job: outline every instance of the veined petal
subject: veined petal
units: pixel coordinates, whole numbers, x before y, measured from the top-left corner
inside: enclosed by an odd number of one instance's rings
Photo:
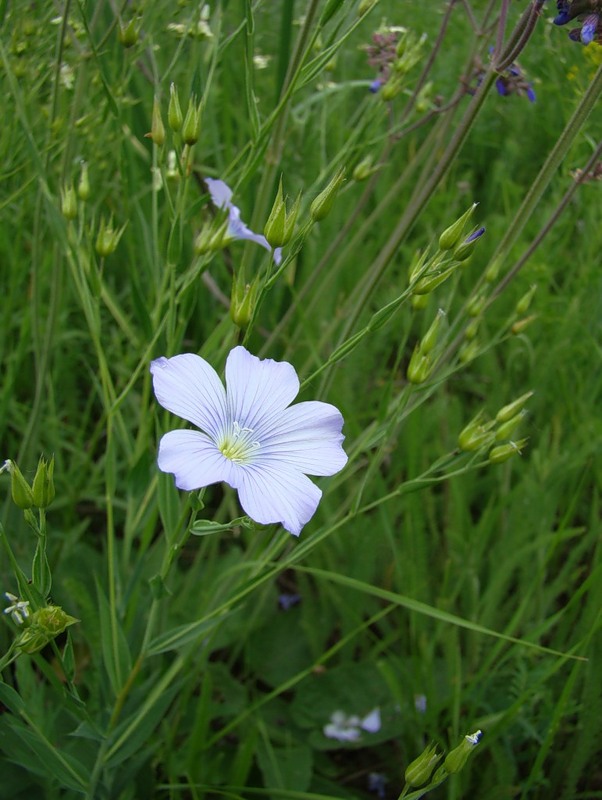
[[[228,482],[231,476],[232,462],[228,461],[209,438],[204,434],[197,431],[187,430],[175,430],[165,434],[160,441],[158,457],[158,466],[163,472],[174,473],[176,486],[180,489],[189,491],[201,488],[222,481]]]
[[[213,438],[217,438],[226,423],[226,392],[216,372],[204,359],[194,354],[182,354],[169,358],[160,358],[152,362],[150,368],[153,378],[154,391],[158,401],[164,408],[190,422],[205,431]]]
[[[240,468],[236,471],[237,487],[241,506],[251,519],[262,524],[279,523],[292,534],[298,536],[302,528],[313,516],[322,495],[322,491],[303,474],[280,464],[275,467],[255,464]]]
[[[286,408],[269,429],[263,425],[254,432],[262,445],[258,457],[261,463],[270,463],[276,467],[285,464],[306,474],[326,476],[335,474],[343,468],[347,462],[348,458],[342,447],[344,437],[341,432],[343,421],[341,413],[332,405],[318,401],[308,401]]]
[[[260,359],[252,355],[241,345],[231,351],[227,359],[225,372],[226,376],[228,412],[231,420],[239,423],[241,427],[249,428],[254,431],[271,424],[296,396],[299,390],[299,381],[293,366],[287,362],[277,362],[271,359]]]
[[[205,183],[208,189],[212,202],[216,207],[224,209],[230,207],[233,193],[232,191],[224,181],[210,178],[205,178]]]
[[[230,212],[230,216],[228,229],[228,233],[230,237],[236,240],[248,240],[257,243],[273,255],[274,262],[278,265],[281,263],[281,248],[277,248],[273,251],[265,236],[253,232],[240,218],[240,213],[238,208],[232,207]],[[233,211],[239,212],[233,215]]]

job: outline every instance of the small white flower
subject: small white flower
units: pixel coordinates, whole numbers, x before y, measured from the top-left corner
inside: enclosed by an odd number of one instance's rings
[[[214,369],[198,355],[186,354],[154,360],[151,365],[155,395],[163,407],[195,425],[203,431],[183,430],[170,431],[163,436],[159,444],[158,465],[162,471],[175,474],[177,488],[190,491],[223,481],[237,490],[242,507],[248,516],[262,524],[279,522],[292,534],[297,535],[314,514],[323,493],[306,475],[327,476],[340,471],[348,460],[342,448],[342,414],[333,406],[324,402],[308,401],[289,406],[299,392],[299,381],[292,364],[254,357],[241,345],[231,351],[226,362],[226,390]]]
[[[332,713],[329,724],[324,726],[323,732],[326,737],[345,742],[352,741],[358,741],[361,736],[361,729],[371,733],[379,732],[381,725],[380,711],[378,707],[369,712],[363,719],[355,715],[348,716],[345,712],[338,710]]]
[[[271,253],[275,264],[278,266],[282,260],[282,251],[280,247],[273,250],[265,237],[250,230],[241,219],[240,209],[231,202],[233,192],[224,181],[205,177],[205,182],[211,197],[212,203],[218,208],[228,211],[228,235],[233,240],[247,240],[255,242]]]
[[[14,595],[6,591],[5,596],[9,601],[12,604],[3,610],[5,614],[10,614],[11,617],[16,624],[23,624],[24,620],[29,617],[29,601],[20,601],[17,596]]]

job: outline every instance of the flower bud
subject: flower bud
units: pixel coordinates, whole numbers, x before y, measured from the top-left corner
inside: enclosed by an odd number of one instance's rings
[[[453,256],[456,261],[462,262],[467,260],[472,254],[478,240],[485,232],[485,227],[480,227],[468,236],[454,251]]]
[[[259,281],[256,277],[252,284],[246,284],[242,287],[235,278],[233,285],[230,308],[230,315],[232,320],[238,327],[242,329],[246,328],[253,316],[257,300],[259,285]]]
[[[433,273],[428,273],[418,280],[412,288],[413,293],[419,295],[428,294],[448,279],[456,269],[457,265],[453,266],[443,270],[437,270]]]
[[[64,217],[68,220],[74,220],[77,216],[77,199],[75,191],[72,185],[64,186],[61,191],[61,211]]]
[[[491,444],[494,439],[494,434],[491,429],[495,426],[495,421],[484,422],[484,412],[480,411],[477,415],[461,432],[458,437],[458,446],[463,451],[469,452],[478,450],[483,447]]]
[[[445,759],[443,766],[448,773],[457,773],[463,768],[470,754],[481,738],[482,732],[478,729],[474,734],[466,735],[460,744],[456,748],[449,752]]]
[[[113,228],[112,219],[107,223],[101,218],[99,229],[95,244],[95,250],[100,257],[104,258],[112,254],[116,249],[125,229],[125,223],[118,231]]]
[[[183,116],[179,100],[178,91],[173,81],[170,85],[170,98],[168,108],[168,123],[170,127],[174,132],[178,132],[181,128],[183,123]]]
[[[429,300],[429,294],[424,294],[422,295],[412,295],[411,302],[412,308],[416,311],[424,310],[428,306]]]
[[[478,317],[482,312],[485,306],[486,298],[484,295],[477,295],[472,297],[468,300],[466,308],[467,314],[471,317]]]
[[[189,101],[187,112],[182,127],[182,138],[185,144],[192,146],[198,141],[200,134],[201,112],[201,105],[196,106],[196,101],[193,95]]]
[[[459,349],[458,358],[461,364],[466,364],[473,360],[478,354],[480,346],[477,338],[470,340],[466,340]]]
[[[88,200],[90,196],[90,186],[88,172],[88,167],[86,161],[81,161],[81,173],[77,189],[77,197],[84,202]]]
[[[476,338],[481,320],[480,318],[473,318],[467,326],[464,332],[465,340],[471,341]]]
[[[382,87],[380,95],[384,102],[389,102],[396,98],[401,92],[403,88],[403,81],[393,73]]]
[[[55,489],[53,480],[54,464],[54,455],[48,463],[43,457],[40,457],[37,470],[32,485],[33,505],[39,508],[47,508],[51,503],[55,495]]]
[[[118,40],[125,48],[129,48],[133,46],[138,42],[139,36],[139,31],[135,19],[131,19],[126,25],[120,24],[118,32]]]
[[[442,319],[445,315],[445,312],[441,309],[439,309],[435,318],[435,319],[422,339],[420,343],[420,350],[423,355],[429,354],[434,348],[436,346],[439,326]]]
[[[437,763],[442,756],[436,753],[436,745],[429,745],[423,752],[423,753],[408,766],[405,771],[405,782],[412,787],[419,787],[425,784],[429,779]]]
[[[356,182],[361,182],[365,180],[377,171],[378,167],[373,167],[373,160],[371,156],[368,156],[359,163],[353,170],[352,177]]]
[[[310,208],[310,215],[313,221],[319,221],[323,219],[327,216],[331,209],[341,184],[343,183],[345,175],[345,168],[341,166],[328,185],[312,202]]]
[[[78,622],[79,620],[65,613],[60,606],[48,606],[34,612],[29,618],[29,625],[22,632],[15,642],[16,646],[25,653],[32,654],[40,650],[68,627]]]
[[[11,460],[7,460],[5,464],[11,477],[11,493],[13,501],[20,509],[25,510],[30,509],[33,505],[33,494],[31,488],[23,476],[20,470],[15,462]]]
[[[485,272],[485,278],[488,283],[493,283],[497,279],[501,265],[501,261],[499,259],[495,259],[490,263]]]
[[[534,314],[517,321],[511,326],[511,333],[514,335],[519,335],[538,317]]]
[[[458,244],[463,234],[466,224],[472,216],[478,203],[473,203],[473,205],[458,219],[440,235],[439,242],[439,247],[441,251],[452,250]]]
[[[527,413],[527,411],[523,409],[516,415],[501,424],[496,431],[495,436],[495,441],[498,442],[505,441],[511,438],[513,434],[520,424]]]
[[[496,415],[496,421],[499,423],[503,423],[515,417],[524,407],[528,401],[533,395],[534,391],[529,391],[518,398],[514,401],[506,405],[499,410]]]
[[[151,126],[151,133],[146,135],[152,139],[153,143],[159,147],[164,144],[166,136],[165,129],[162,118],[159,100],[157,96],[154,97]]]
[[[360,0],[357,13],[360,17],[364,15],[374,7],[380,0]]]
[[[515,310],[517,316],[522,316],[526,313],[530,306],[532,300],[538,286],[534,285],[519,299],[516,305]]]
[[[494,447],[490,452],[488,458],[489,463],[494,464],[498,464],[503,463],[516,455],[521,455],[522,452],[528,441],[527,437],[514,442],[509,442],[505,444]]]
[[[281,247],[289,242],[292,237],[297,216],[299,211],[301,195],[299,194],[289,214],[287,213],[286,204],[286,199],[283,198],[282,183],[282,179],[280,179],[277,195],[264,229],[264,234],[268,242],[272,248]]]
[[[415,348],[410,360],[407,370],[407,378],[410,383],[417,384],[425,383],[432,369],[432,361],[429,355],[422,355],[419,343]]]

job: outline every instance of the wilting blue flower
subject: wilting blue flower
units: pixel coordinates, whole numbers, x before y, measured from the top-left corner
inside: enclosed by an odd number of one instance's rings
[[[349,716],[345,712],[338,710],[331,715],[330,722],[324,726],[323,732],[326,737],[342,741],[357,741],[360,739],[362,730],[370,733],[374,733],[380,731],[381,723],[380,710],[378,707],[369,712],[363,719],[356,715]]]
[[[270,252],[277,266],[282,262],[282,251],[280,247],[273,250],[265,237],[250,230],[241,219],[240,209],[231,202],[233,192],[224,181],[210,178],[204,178],[213,204],[218,208],[228,211],[228,236],[234,240],[247,240],[255,242]]]
[[[177,488],[193,490],[223,481],[238,491],[239,500],[246,514],[258,523],[264,524],[280,522],[291,534],[297,535],[314,514],[323,493],[306,475],[328,476],[340,471],[347,463],[347,456],[342,448],[342,415],[333,405],[317,401],[308,401],[289,406],[301,388],[292,364],[254,357],[243,346],[237,346],[228,355],[225,368],[226,390],[215,370],[203,359],[194,353],[156,359],[151,365],[155,395],[163,407],[195,425],[203,431],[177,430],[166,433],[159,444],[158,465],[162,471],[174,474]]]
[[[583,26],[576,28],[569,32],[569,37],[575,41],[580,41],[586,45],[594,41],[602,43],[602,8],[595,0],[586,2],[582,0],[557,0],[558,15],[553,20],[555,25],[562,26],[574,19],[580,20]]]

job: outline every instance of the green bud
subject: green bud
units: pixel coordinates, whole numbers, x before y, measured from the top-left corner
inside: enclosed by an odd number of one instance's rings
[[[495,441],[498,442],[505,441],[511,438],[513,434],[527,414],[527,411],[523,409],[515,416],[502,423],[498,428],[495,435]]]
[[[530,306],[532,300],[538,286],[534,285],[519,299],[516,305],[515,310],[517,316],[522,316],[526,313]]]
[[[428,273],[416,282],[416,283],[412,288],[413,293],[419,295],[428,294],[448,279],[457,268],[457,264],[444,270],[436,270],[434,274],[430,274]]]
[[[380,0],[360,0],[357,13],[360,17],[364,15],[374,7]]]
[[[235,278],[233,285],[230,308],[230,315],[232,320],[238,327],[242,329],[246,328],[253,316],[257,300],[259,285],[259,279],[256,277],[252,284],[246,284],[242,287]]]
[[[15,642],[16,647],[28,654],[32,654],[40,650],[68,627],[78,622],[79,620],[65,613],[60,606],[47,606],[31,614],[29,618],[29,624],[22,632]]]
[[[374,167],[372,157],[368,156],[359,163],[353,170],[352,177],[356,182],[361,182],[365,180],[377,171],[379,167]]]
[[[64,186],[61,191],[61,211],[64,217],[68,220],[74,220],[77,216],[77,199],[75,191],[72,185]]]
[[[82,160],[81,167],[81,173],[77,189],[77,197],[84,202],[88,200],[90,196],[90,186],[88,172],[88,167],[86,162]]]
[[[287,213],[286,204],[286,200],[283,196],[282,185],[282,179],[280,179],[277,195],[264,229],[264,234],[268,242],[272,248],[280,247],[288,243],[292,237],[297,216],[299,211],[301,195],[299,194],[289,214]]]
[[[485,305],[486,299],[485,295],[480,294],[472,297],[468,300],[466,309],[467,313],[470,317],[479,317],[483,310]]]
[[[485,278],[488,283],[493,283],[497,279],[501,265],[501,262],[498,258],[490,263],[485,272]]]
[[[183,116],[179,100],[178,91],[173,81],[170,85],[170,98],[168,108],[168,123],[170,127],[174,132],[178,132],[181,128],[183,123]]]
[[[38,508],[47,508],[51,503],[55,495],[55,489],[53,480],[54,464],[54,455],[48,463],[43,457],[40,457],[37,470],[32,484],[33,504]]]
[[[417,96],[415,104],[415,108],[418,113],[423,113],[430,109],[432,105],[431,97],[433,86],[432,82],[428,82],[422,88]]]
[[[401,79],[393,73],[382,87],[379,93],[382,100],[386,102],[389,102],[396,98],[401,92],[403,88],[403,80]]]
[[[538,316],[534,314],[517,321],[511,326],[511,333],[514,335],[518,335],[522,333]]]
[[[454,259],[459,262],[464,262],[471,256],[478,241],[485,231],[484,227],[476,229],[455,249],[453,255]]]
[[[95,244],[95,250],[100,257],[104,258],[110,255],[115,251],[124,232],[127,223],[117,230],[113,229],[113,224],[111,219],[107,224],[102,216]]]
[[[465,337],[469,342],[475,339],[477,335],[481,320],[480,318],[475,318],[468,324],[464,332]]]
[[[436,745],[431,745],[424,750],[422,754],[407,767],[405,773],[405,782],[412,787],[419,787],[425,784],[429,779],[437,763],[442,758],[441,754],[436,754]]]
[[[420,250],[416,252],[408,271],[409,277],[409,283],[412,284],[420,276],[426,274],[425,265],[427,261],[428,251],[426,250],[421,253]],[[435,259],[433,259],[431,264],[429,264],[428,271],[430,271],[434,265],[441,263]]]
[[[425,383],[432,369],[432,361],[429,355],[422,355],[419,343],[415,348],[409,363],[407,371],[407,378],[410,383],[417,384]]]
[[[131,19],[126,25],[120,24],[118,32],[118,40],[125,48],[129,48],[133,46],[138,42],[139,36],[139,31],[135,19]]]
[[[504,462],[516,455],[521,455],[522,452],[528,441],[527,437],[514,442],[509,442],[505,444],[494,447],[490,452],[488,458],[489,463],[494,464],[499,464]]]
[[[424,310],[428,305],[429,301],[429,297],[428,293],[423,295],[412,295],[411,300],[411,304],[413,309],[417,311]]]
[[[5,464],[11,477],[11,493],[13,501],[20,509],[25,510],[30,509],[33,505],[33,494],[31,488],[23,476],[20,470],[15,462],[11,460],[7,460]]]
[[[458,445],[461,450],[467,452],[476,451],[493,443],[494,437],[492,430],[495,424],[495,421],[484,422],[484,412],[480,411],[477,415],[461,432],[458,437]]]
[[[482,734],[480,729],[473,734],[466,735],[458,747],[449,752],[445,759],[443,766],[448,773],[458,773],[464,766],[474,748],[478,743]]]
[[[192,146],[198,141],[200,135],[201,113],[201,105],[196,106],[196,101],[193,95],[189,101],[187,112],[182,127],[182,138],[185,144]]]
[[[152,139],[153,143],[159,147],[163,145],[165,141],[166,135],[165,129],[162,118],[159,100],[157,96],[154,97],[151,125],[151,133],[146,135]]]
[[[442,233],[439,239],[439,246],[440,250],[445,251],[454,249],[461,239],[467,223],[472,216],[478,204],[474,202],[471,207],[455,222]]]
[[[434,348],[436,346],[439,326],[442,319],[445,315],[445,312],[441,309],[439,309],[435,318],[424,337],[422,339],[420,343],[420,350],[423,355],[429,354]]]
[[[332,208],[334,201],[339,189],[345,178],[345,168],[341,166],[328,185],[312,202],[310,208],[310,216],[314,222],[320,221],[326,217]]]
[[[480,346],[478,341],[476,338],[472,340],[466,340],[459,349],[458,357],[461,364],[466,364],[473,360],[478,354]]]
[[[511,403],[506,405],[499,410],[496,415],[496,421],[499,423],[503,423],[515,417],[524,407],[528,401],[533,395],[534,391],[529,391]]]

